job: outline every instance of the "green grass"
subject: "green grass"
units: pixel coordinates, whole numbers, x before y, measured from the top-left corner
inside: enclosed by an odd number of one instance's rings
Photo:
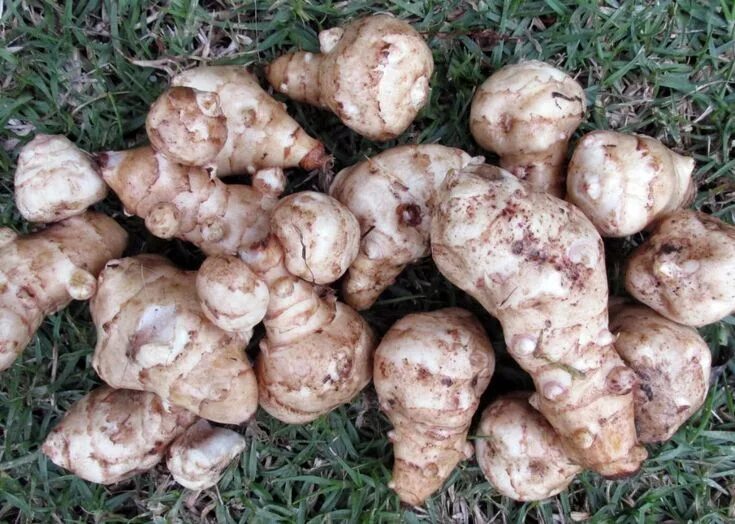
[[[252,64],[255,70],[282,51],[296,47],[317,50],[317,31],[358,15],[385,10],[411,21],[429,40],[436,62],[431,103],[397,143],[439,142],[479,153],[468,132],[468,109],[474,87],[500,66],[524,58],[546,59],[578,75],[590,102],[589,118],[580,131],[609,128],[647,133],[696,158],[700,190],[695,206],[732,223],[735,216],[735,78],[735,4],[730,0],[696,0],[645,2],[534,0],[348,2],[280,1],[197,2],[181,0],[163,3],[71,1],[0,0],[0,223],[24,231],[29,230],[12,203],[12,175],[19,146],[37,131],[66,134],[89,151],[127,147],[143,142],[145,110],[163,88],[169,73],[205,62]],[[38,453],[39,444],[69,406],[99,382],[89,365],[95,337],[86,305],[77,303],[48,319],[22,357],[2,377],[0,388],[0,521],[5,522],[169,522],[420,522],[568,522],[588,516],[593,522],[732,522],[735,518],[735,362],[735,317],[702,330],[714,354],[712,385],[705,407],[667,444],[649,447],[651,457],[639,475],[625,481],[606,481],[591,473],[581,474],[568,491],[544,503],[518,504],[495,494],[472,461],[460,465],[441,491],[421,509],[404,509],[386,486],[393,456],[385,435],[390,425],[380,413],[371,387],[352,404],[306,426],[285,426],[262,413],[242,429],[250,444],[238,463],[231,466],[217,488],[197,495],[177,487],[163,467],[109,488],[90,484],[64,473]],[[531,384],[504,352],[500,328],[477,305],[443,280],[428,260],[409,269],[366,316],[380,333],[405,313],[457,304],[475,311],[484,322],[498,351],[499,366],[486,398]],[[374,144],[353,134],[324,112],[289,103],[290,112],[335,154],[337,169],[394,144]],[[166,253],[183,266],[195,267],[202,258],[185,245],[151,238],[137,219],[125,218],[112,198],[100,206],[123,222],[135,238],[129,252],[154,251]],[[620,261],[642,237],[607,244],[612,290],[620,292]],[[312,188],[319,181],[294,172],[292,189]]]

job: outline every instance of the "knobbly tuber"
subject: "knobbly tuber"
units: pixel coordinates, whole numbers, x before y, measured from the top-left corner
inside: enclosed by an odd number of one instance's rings
[[[479,322],[467,311],[455,308],[450,308],[427,313],[411,314],[396,322],[385,335],[376,350],[373,377],[381,408],[388,416],[395,428],[387,435],[393,444],[395,458],[392,479],[388,486],[394,489],[402,501],[412,505],[419,505],[440,488],[459,462],[472,456],[472,446],[467,441],[468,430],[482,394],[488,385],[494,369],[494,355],[492,347]]]
[[[482,164],[449,174],[439,192],[431,229],[432,253],[439,270],[453,283],[476,299],[501,322],[508,351],[533,378],[537,391],[530,403],[542,413],[559,434],[566,450],[574,462],[612,478],[633,474],[647,454],[637,443],[634,421],[633,390],[636,377],[615,352],[607,314],[608,289],[601,238],[594,227],[577,208],[546,193],[538,191],[497,167]]]
[[[255,376],[244,350],[251,333],[229,333],[215,326],[204,315],[196,292],[195,273],[177,269],[165,258],[153,254],[112,260],[100,274],[97,293],[91,303],[92,318],[97,328],[97,343],[92,364],[102,379],[112,387],[154,392],[168,402],[185,408],[206,419],[229,424],[239,424],[249,419],[256,412],[258,395]]]
[[[164,93],[154,106],[154,111],[147,123],[147,129],[154,147],[173,160],[180,159],[191,165],[210,166],[212,151],[217,150],[215,161],[217,176],[248,173],[253,174],[262,169],[298,167],[309,170],[325,167],[329,160],[322,144],[307,134],[287,113],[282,105],[267,94],[252,75],[242,66],[208,66],[184,71],[172,79],[173,92]],[[215,101],[217,102],[226,123],[226,139],[220,150],[223,135]],[[194,146],[187,151],[186,142],[191,142]],[[189,88],[196,91],[181,91],[179,87]]]
[[[656,139],[641,135],[629,135],[608,131],[595,131],[582,137],[576,147],[567,171],[567,199],[581,209],[605,237],[622,237],[640,232],[657,219],[690,203],[695,191],[692,175],[694,168],[694,160],[671,151]]]
[[[580,84],[564,72],[548,64],[537,61],[528,61],[503,67],[488,78],[477,90],[473,98],[470,115],[470,129],[474,138],[480,146],[499,155],[501,166],[539,190],[548,192],[555,196],[562,196],[564,192],[564,179],[563,168],[566,158],[568,141],[583,119],[586,108],[585,94]]]
[[[697,327],[716,322],[735,311],[735,286],[730,284],[735,281],[735,227],[704,213],[688,210],[680,210],[662,219],[653,230],[651,237],[633,252],[628,262],[625,274],[626,289],[638,300],[647,305],[665,317],[681,324]]]
[[[583,469],[572,462],[565,452],[558,435],[542,415],[528,403],[529,394],[519,393],[499,398],[483,411],[475,442],[476,457],[479,465],[488,480],[500,494],[518,501],[532,501],[541,500],[555,495],[567,488],[577,474]]]
[[[320,54],[301,52],[290,53],[275,60],[267,68],[268,81],[277,90],[295,100],[328,109],[337,115],[344,124],[361,135],[375,141],[385,141],[395,138],[405,131],[429,99],[429,83],[434,67],[432,53],[419,33],[407,23],[388,15],[374,15],[358,19],[344,26],[319,32]]]
[[[8,228],[0,228],[0,370],[7,369],[30,342],[45,317],[65,307],[73,300],[87,300],[94,294],[96,289],[96,276],[107,261],[121,255],[127,242],[127,234],[114,220],[102,214],[88,212],[52,225],[36,233],[20,237]]]
[[[175,481],[187,488],[193,490],[204,490],[217,484],[225,469],[246,447],[246,442],[243,436],[234,431],[219,427],[214,427],[205,420],[199,420],[174,441],[168,450],[166,464]]]
[[[43,223],[56,222],[82,213],[91,205],[105,198],[107,191],[107,186],[100,176],[95,162],[91,156],[82,151],[64,136],[39,134],[25,146],[21,150],[14,179],[16,204],[22,216],[29,221]]]
[[[128,212],[143,218],[147,227],[154,235],[166,239],[176,237],[193,243],[208,255],[234,254],[267,236],[270,210],[276,203],[285,186],[285,177],[280,169],[261,170],[254,177],[252,186],[237,184],[228,185],[215,178],[211,178],[204,167],[180,165],[149,147],[142,147],[131,150],[98,154],[103,178],[118,196]]]
[[[646,443],[658,442],[670,439],[679,427],[702,406],[708,392],[711,361],[710,351],[706,343],[694,329],[670,321],[645,306],[635,305],[611,306],[611,330],[618,336],[614,347],[626,363],[638,376],[638,383],[635,390],[635,418],[639,441]]]
[[[391,285],[406,266],[429,254],[429,235],[436,191],[449,171],[461,169],[473,163],[481,163],[483,158],[472,158],[462,150],[438,145],[397,146],[339,172],[330,189],[330,194],[345,205],[358,218],[362,236],[358,256],[349,269],[343,284],[343,294],[347,303],[360,310],[369,308],[386,288]]]
[[[71,407],[62,420],[47,437],[41,451],[57,465],[88,481],[103,484],[113,484],[152,468],[162,459],[170,443],[196,420],[195,415],[183,409],[168,405],[154,394],[140,391],[118,390],[103,386],[92,391]]]

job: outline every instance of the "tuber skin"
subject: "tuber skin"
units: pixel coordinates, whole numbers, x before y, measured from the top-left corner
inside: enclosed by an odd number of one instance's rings
[[[146,226],[155,236],[166,239],[177,238],[191,242],[208,255],[235,254],[241,249],[261,240],[267,235],[270,211],[276,203],[285,186],[285,178],[281,169],[263,170],[254,175],[252,186],[228,184],[210,177],[205,168],[180,165],[147,146],[125,151],[101,153],[98,157],[103,178],[118,196],[128,212],[144,219]]]
[[[638,233],[663,216],[689,204],[696,191],[692,176],[694,168],[694,159],[672,152],[656,139],[642,135],[630,135],[609,131],[596,131],[583,136],[576,147],[567,171],[567,200],[581,209],[604,237],[621,237]]]
[[[262,169],[300,167],[307,170],[324,168],[330,160],[321,143],[307,134],[287,113],[282,105],[267,94],[260,86],[255,78],[242,66],[211,66],[195,68],[181,73],[171,80],[172,87],[184,87],[216,95],[226,122],[226,141],[217,154],[215,160],[217,176],[248,173],[253,174]],[[200,119],[194,108],[184,111],[165,106],[160,109],[169,115],[160,117],[160,124],[147,126],[149,136],[157,149],[171,158],[177,158],[177,153],[187,145],[179,141],[181,131],[187,127],[190,112],[194,112],[196,120]],[[202,144],[208,138],[213,143],[209,147],[216,149],[221,140],[219,125],[212,128],[199,128],[201,135],[196,137],[197,149],[207,150]],[[208,151],[199,158],[187,158],[193,165],[206,166],[212,162]],[[161,140],[154,141],[154,135],[158,135]]]
[[[266,335],[260,344],[261,351],[255,363],[261,407],[273,417],[290,424],[303,424],[314,420],[341,405],[349,402],[370,382],[372,370],[372,356],[376,343],[372,330],[363,318],[351,308],[337,301],[329,288],[320,287],[292,275],[286,270],[284,251],[277,239],[273,236],[247,254],[246,262],[267,282],[270,292],[270,300],[264,323]],[[304,227],[306,237],[313,232]]]
[[[467,311],[455,307],[427,313],[411,314],[396,322],[385,335],[376,350],[373,377],[381,408],[386,413],[395,428],[387,435],[393,444],[395,460],[390,488],[396,491],[401,501],[414,506],[423,504],[426,499],[440,488],[459,462],[472,456],[472,445],[467,442],[468,431],[482,394],[490,382],[495,363],[493,349],[479,322]]]
[[[735,279],[735,227],[703,213],[689,210],[680,210],[662,219],[655,227],[650,238],[636,249],[629,258],[625,274],[625,286],[630,294],[665,317],[681,324],[697,327],[716,322],[735,311],[735,288],[731,284]]]
[[[107,186],[100,176],[97,166],[92,157],[78,148],[65,136],[39,134],[21,149],[14,178],[16,204],[22,216],[31,222],[46,223],[56,222],[82,213],[90,206],[104,199],[107,193]]]
[[[256,411],[258,395],[255,376],[244,350],[251,333],[229,333],[212,324],[204,315],[195,288],[195,273],[177,269],[165,258],[153,254],[112,260],[100,274],[97,294],[91,302],[92,317],[97,329],[97,343],[92,364],[99,376],[112,387],[154,392],[172,404],[185,408],[206,419],[227,424],[240,424],[251,418]]]
[[[24,236],[18,236],[9,228],[0,228],[0,370],[8,369],[29,343],[45,317],[64,308],[73,300],[88,300],[96,291],[96,277],[107,261],[121,255],[127,243],[127,234],[113,219],[98,213],[88,212],[54,224],[39,232]]]
[[[577,208],[548,194],[537,191],[498,167],[483,165],[470,167],[448,175],[439,193],[431,233],[433,258],[439,270],[453,283],[476,299],[501,322],[508,351],[533,378],[537,392],[530,401],[559,433],[566,451],[574,462],[610,478],[622,477],[635,473],[646,456],[645,450],[637,444],[634,422],[633,390],[636,377],[615,352],[612,335],[608,329],[608,289],[601,238],[594,227]]]
[[[429,254],[429,236],[436,191],[449,171],[461,169],[474,163],[482,163],[482,157],[472,158],[462,150],[438,145],[397,146],[339,172],[330,189],[330,194],[345,205],[358,219],[362,236],[358,256],[352,264],[343,282],[342,290],[346,303],[359,310],[369,309],[385,289],[392,284],[406,266],[415,262]]]
[[[269,83],[278,91],[295,100],[327,109],[336,114],[344,124],[359,134],[373,141],[386,141],[397,137],[405,131],[429,99],[430,88],[429,83],[434,67],[432,53],[419,33],[405,22],[388,15],[374,15],[358,19],[343,27],[329,29],[319,33],[321,54],[302,52],[289,53],[278,58],[267,67],[266,73]]]
[[[529,393],[516,393],[499,398],[484,410],[476,433],[475,450],[478,463],[486,478],[500,494],[517,501],[537,501],[551,497],[565,490],[582,468],[572,462],[566,453],[558,435],[542,415],[528,403]]]
[[[564,192],[564,167],[569,139],[582,121],[586,110],[586,98],[582,87],[571,77],[559,69],[540,61],[529,61],[503,67],[488,78],[477,90],[473,98],[470,113],[470,129],[474,138],[480,146],[499,155],[501,166],[536,189],[561,197]]]
[[[222,427],[214,427],[205,420],[200,419],[197,423],[191,426],[180,436],[173,443],[168,450],[166,464],[175,481],[186,488],[193,490],[203,490],[216,485],[227,467],[246,448],[246,442],[244,437],[236,432]]]
[[[103,484],[111,484],[119,482],[151,468],[161,461],[170,443],[195,421],[196,416],[185,410],[168,404],[152,393],[119,389],[102,386],[92,391],[72,406],[62,420],[47,437],[41,449],[44,454],[57,465],[88,481]]]
[[[611,307],[611,329],[617,336],[615,348],[628,366],[635,371],[638,377],[638,383],[635,389],[635,418],[639,441],[649,443],[667,441],[703,404],[707,395],[711,365],[711,354],[708,346],[696,330],[673,322],[642,305],[622,305]]]

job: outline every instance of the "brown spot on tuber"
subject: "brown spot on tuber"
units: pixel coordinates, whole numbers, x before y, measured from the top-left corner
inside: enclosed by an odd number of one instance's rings
[[[406,225],[413,227],[420,225],[422,221],[421,208],[415,204],[401,204],[396,208],[396,212],[399,218],[400,223]]]

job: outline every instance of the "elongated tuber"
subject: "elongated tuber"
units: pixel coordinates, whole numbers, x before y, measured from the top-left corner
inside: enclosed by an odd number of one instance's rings
[[[275,60],[267,68],[268,81],[277,90],[295,100],[328,109],[337,115],[343,123],[358,133],[372,140],[381,141],[393,139],[405,131],[429,98],[429,82],[434,66],[431,51],[419,33],[407,23],[388,15],[375,15],[358,19],[344,26],[319,32],[321,54],[302,52],[290,53]]]
[[[115,390],[105,385],[94,390],[72,406],[60,423],[48,434],[41,451],[57,465],[88,481],[103,484],[113,484],[152,468],[162,459],[170,443],[196,420],[195,415],[183,409],[168,405],[154,394],[139,391]]]
[[[472,456],[472,446],[467,441],[468,430],[482,393],[488,385],[494,369],[494,355],[492,347],[480,324],[469,312],[454,307],[433,312],[408,315],[393,325],[382,339],[375,354],[374,371],[374,382],[381,408],[388,416],[395,428],[388,435],[393,444],[394,458],[393,476],[389,486],[394,489],[402,501],[412,505],[420,505],[433,493],[439,489],[459,462]]]
[[[92,364],[102,379],[113,387],[155,392],[166,401],[189,410],[204,418],[222,423],[237,424],[247,420],[256,412],[258,395],[255,376],[244,350],[251,333],[229,333],[215,326],[204,315],[196,292],[195,273],[179,270],[163,257],[151,254],[110,261],[100,275],[97,294],[91,302],[92,317],[97,328],[97,343]]]
[[[203,490],[216,485],[228,464],[246,448],[246,442],[244,437],[234,431],[219,427],[214,427],[205,420],[199,420],[174,441],[168,450],[166,464],[175,481],[190,490]]]
[[[472,163],[482,162],[481,158],[474,159],[462,150],[438,145],[420,145],[395,147],[339,172],[330,189],[330,194],[344,204],[358,219],[362,236],[358,256],[349,269],[343,284],[343,294],[347,303],[360,310],[369,308],[386,288],[391,285],[406,266],[429,254],[429,236],[436,191],[449,171],[461,169]]]
[[[584,136],[577,145],[567,170],[567,199],[581,209],[605,237],[622,237],[640,232],[657,219],[688,204],[696,190],[692,179],[694,160],[671,151],[656,139],[641,135],[629,135],[608,131],[595,131]]]
[[[125,151],[98,154],[103,178],[121,200],[127,211],[144,219],[147,227],[154,235],[166,239],[176,237],[193,243],[208,255],[235,254],[241,249],[261,240],[267,235],[270,210],[275,204],[285,185],[285,179],[280,169],[264,170],[255,175],[252,186],[242,185],[228,185],[217,179],[212,179],[203,167],[187,167],[172,161],[148,146]]]
[[[681,210],[665,217],[654,229],[652,236],[632,253],[625,272],[625,288],[636,298],[670,320],[689,326],[701,326],[718,321],[735,311],[735,288],[731,284],[735,279],[735,227],[703,213],[687,210]]]
[[[530,399],[560,435],[564,446],[573,461],[609,477],[623,476],[636,472],[647,453],[637,443],[634,422],[633,389],[636,377],[615,352],[607,318],[608,290],[601,239],[595,228],[577,208],[546,193],[538,192],[503,170],[483,164],[447,176],[439,194],[431,231],[433,257],[439,270],[452,282],[475,298],[501,322],[508,351],[533,378],[537,393]]]
[[[561,197],[564,192],[564,179],[563,168],[566,158],[568,141],[583,119],[586,108],[586,101],[583,89],[576,81],[564,72],[548,64],[537,61],[528,61],[503,67],[488,78],[477,90],[473,98],[470,115],[470,129],[474,138],[482,147],[499,155],[500,165],[535,188]]]
[[[107,191],[107,186],[100,176],[95,162],[90,156],[78,148],[64,136],[39,134],[21,150],[14,179],[16,204],[22,216],[29,221],[44,223],[56,222],[82,213],[91,205],[105,198]]]
[[[618,336],[614,347],[626,363],[639,376],[635,391],[636,426],[640,442],[648,443],[669,440],[679,427],[701,407],[707,395],[711,363],[711,355],[707,344],[694,329],[674,323],[646,307],[639,304],[611,307],[611,330]]]
[[[557,434],[544,417],[528,403],[529,394],[519,393],[499,398],[483,411],[477,432],[475,447],[478,464],[488,480],[501,494],[518,501],[530,501],[541,500],[555,495],[566,489],[582,468],[572,462],[566,453]]]
[[[211,151],[219,149],[215,159],[217,176],[252,173],[263,169],[297,167],[309,170],[325,167],[329,159],[321,143],[307,134],[287,113],[282,105],[267,94],[252,75],[242,66],[211,66],[195,68],[181,73],[172,79],[171,86],[189,88],[196,90],[182,95],[180,90],[167,93],[156,103],[153,114],[148,121],[147,130],[155,148],[170,158],[184,160],[191,165],[205,166],[211,164]],[[210,119],[218,120],[214,94],[218,100],[219,107],[226,122],[226,139],[222,148],[218,148],[222,138],[221,125]],[[196,145],[187,152],[182,152],[190,139]],[[189,125],[193,123],[197,124],[193,130]]]
[[[79,216],[74,216],[36,233],[20,237],[7,228],[0,228],[0,370],[7,369],[26,347],[46,316],[62,309],[73,300],[87,300],[94,294],[96,289],[96,276],[107,261],[121,255],[127,242],[127,234],[114,220],[102,214],[88,212]]]

